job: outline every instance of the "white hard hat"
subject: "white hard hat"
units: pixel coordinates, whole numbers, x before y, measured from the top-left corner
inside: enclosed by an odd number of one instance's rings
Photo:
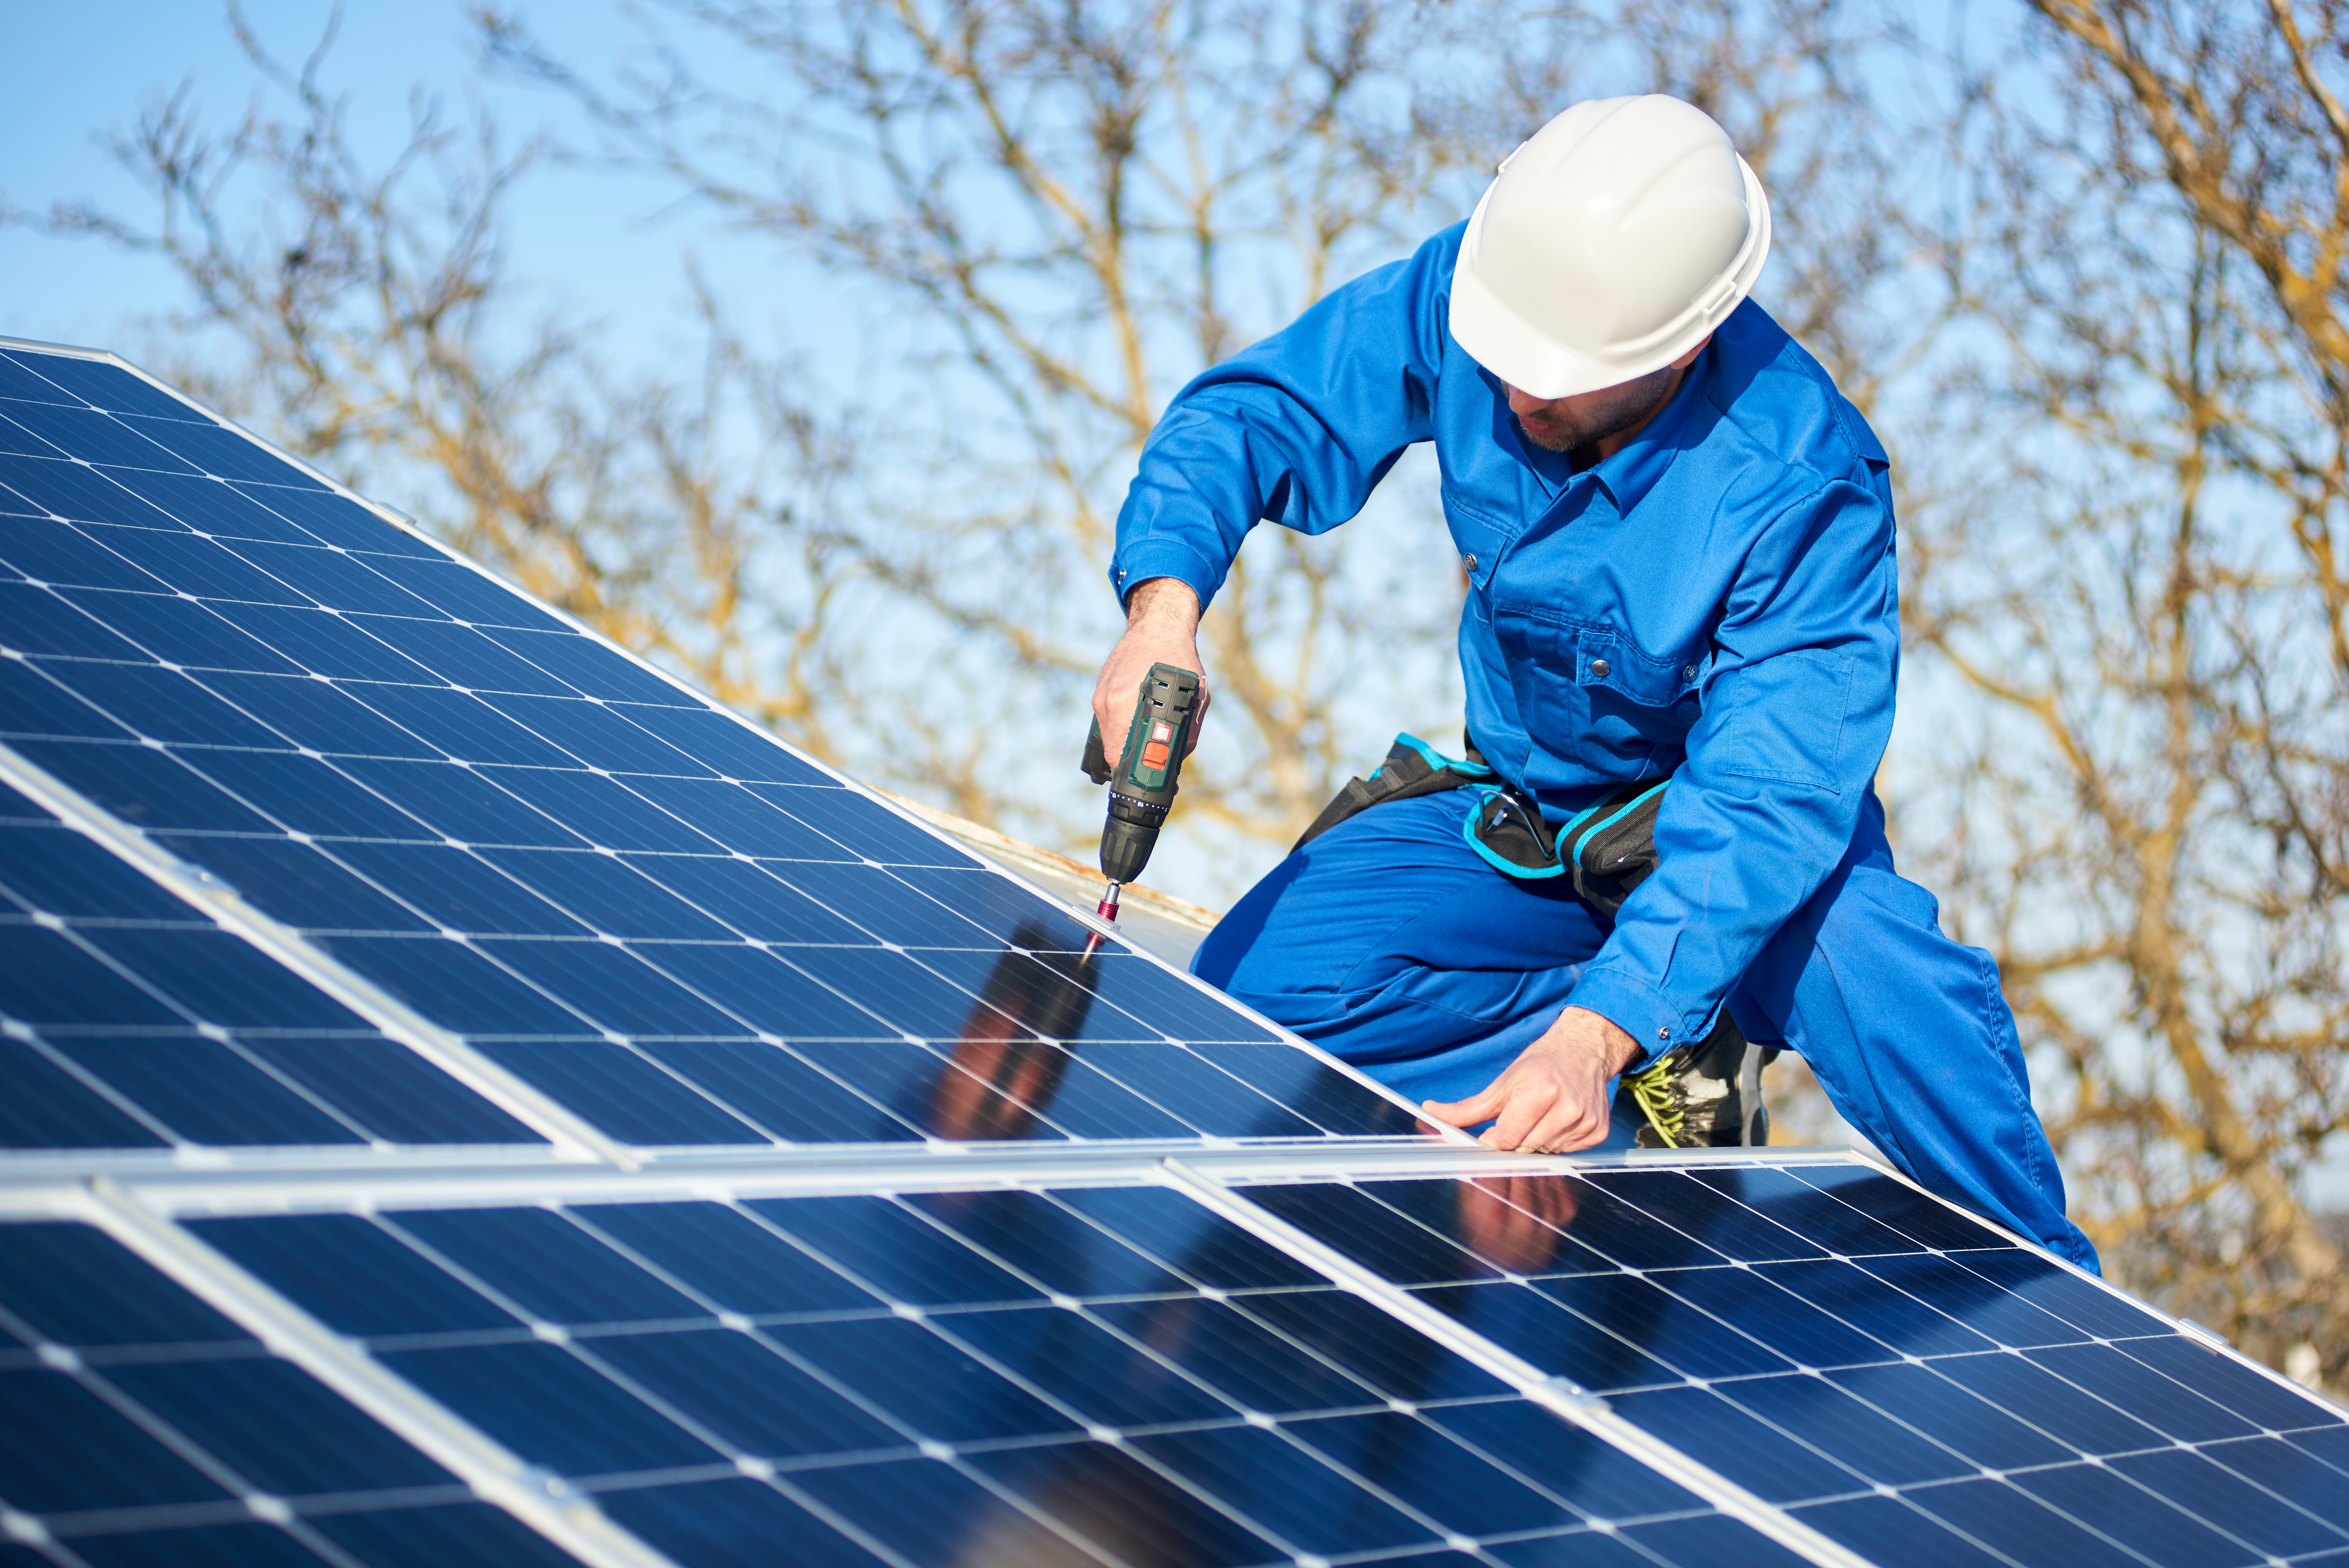
[[[1536,397],[1554,398],[1619,385],[1668,366],[1718,327],[1748,293],[1764,263],[1771,234],[1769,204],[1758,180],[1714,120],[1695,107],[1670,97],[1652,95],[1580,102],[1556,117],[1506,159],[1468,222],[1452,284],[1449,330],[1468,355],[1509,385]]]

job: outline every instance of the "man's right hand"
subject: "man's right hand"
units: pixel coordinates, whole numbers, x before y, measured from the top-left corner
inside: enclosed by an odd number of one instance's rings
[[[1154,664],[1163,663],[1202,674],[1197,715],[1190,732],[1190,748],[1195,750],[1210,698],[1196,645],[1196,634],[1201,610],[1195,592],[1177,578],[1154,578],[1135,586],[1127,597],[1128,628],[1103,665],[1093,696],[1093,709],[1102,735],[1104,753],[1113,767],[1121,757],[1142,682]]]

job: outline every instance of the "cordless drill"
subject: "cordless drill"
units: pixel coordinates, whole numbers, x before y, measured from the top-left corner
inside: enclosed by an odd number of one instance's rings
[[[1115,921],[1121,887],[1135,880],[1143,871],[1177,789],[1177,778],[1198,714],[1200,676],[1181,667],[1158,662],[1142,681],[1121,759],[1113,770],[1106,756],[1099,719],[1093,721],[1082,766],[1093,782],[1111,785],[1107,816],[1100,848],[1100,864],[1108,884],[1097,912],[1103,919]]]

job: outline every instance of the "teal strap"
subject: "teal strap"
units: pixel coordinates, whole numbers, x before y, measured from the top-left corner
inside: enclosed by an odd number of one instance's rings
[[[1490,766],[1464,758],[1454,758],[1438,752],[1432,745],[1409,733],[1398,733],[1395,746],[1406,747],[1416,752],[1426,763],[1433,773],[1448,769],[1471,779],[1492,777],[1493,771]],[[1368,777],[1375,780],[1384,770],[1384,762]]]
[[[1669,779],[1656,783],[1611,813],[1603,820],[1593,824],[1573,841],[1570,852],[1562,849],[1560,857],[1562,861],[1571,861],[1578,858],[1583,841],[1635,810],[1644,802],[1666,788]],[[1594,807],[1578,815],[1560,830],[1559,839],[1563,845],[1568,835],[1583,819],[1600,808]]]

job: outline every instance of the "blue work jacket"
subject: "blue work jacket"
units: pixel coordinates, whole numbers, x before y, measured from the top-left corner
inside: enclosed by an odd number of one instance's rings
[[[1449,290],[1464,224],[1326,296],[1288,327],[1200,376],[1177,395],[1148,441],[1119,521],[1112,578],[1120,590],[1160,575],[1184,580],[1208,603],[1250,528],[1260,519],[1316,534],[1350,519],[1408,446],[1434,442],[1444,513],[1469,583],[1459,635],[1469,736],[1503,777],[1536,798],[1554,823],[1627,781],[1671,778],[1655,830],[1661,866],[1630,897],[1572,998],[1630,1031],[1650,1055],[1702,1034],[1760,947],[1816,890],[1849,848],[1892,725],[1899,646],[1894,520],[1884,449],[1822,367],[1750,299],[1715,334],[1671,403],[1619,451],[1585,472],[1523,438],[1500,381],[1461,349],[1447,331]]]

